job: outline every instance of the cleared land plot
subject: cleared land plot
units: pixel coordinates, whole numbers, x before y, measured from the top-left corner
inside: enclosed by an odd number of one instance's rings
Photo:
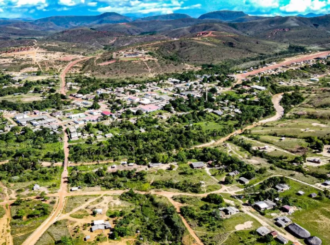
[[[220,189],[221,186],[212,178],[208,175],[204,169],[192,169],[189,165],[185,164],[181,164],[178,169],[174,171],[172,170],[162,170],[148,171],[147,177],[147,181],[153,182],[154,181],[159,181],[157,180],[164,181],[172,180],[175,182],[188,181],[193,184],[197,184],[203,181],[207,187],[207,191],[213,191],[219,189]]]
[[[264,126],[257,127],[252,130],[252,134],[264,135],[281,136],[286,136],[296,138],[302,138],[310,136],[314,136],[321,137],[330,134],[330,128],[329,124],[325,124],[319,120],[309,119],[292,119],[288,120],[282,120],[275,122],[270,123]]]
[[[91,195],[87,196],[76,196],[68,197],[66,201],[66,204],[64,209],[64,213],[68,213],[75,209],[76,208],[82,205],[86,202],[99,196],[100,195]]]

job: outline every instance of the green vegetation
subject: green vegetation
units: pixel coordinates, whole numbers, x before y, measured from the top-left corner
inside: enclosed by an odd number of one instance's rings
[[[135,208],[130,212],[125,214],[118,222],[115,227],[113,232],[110,236],[111,239],[118,239],[119,237],[132,236],[138,232],[138,236],[139,240],[137,240],[136,244],[142,244],[148,241],[162,243],[166,241],[177,244],[181,243],[186,231],[185,227],[176,211],[174,207],[170,205],[166,199],[149,195],[143,195],[135,193],[132,190],[121,195],[119,199],[135,204]]]
[[[11,234],[15,236],[19,234],[20,236],[16,240],[15,244],[20,244],[19,241],[24,241],[31,232],[32,232],[47,218],[51,211],[52,206],[48,204],[42,202],[38,200],[30,200],[28,199],[24,200],[19,198],[10,206],[11,212],[11,216],[12,218],[10,223],[11,229]],[[24,240],[22,239],[24,236]]]

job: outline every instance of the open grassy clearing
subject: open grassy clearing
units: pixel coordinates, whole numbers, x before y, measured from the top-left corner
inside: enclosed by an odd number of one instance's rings
[[[154,170],[148,171],[147,177],[147,181],[151,182],[160,180],[163,181],[174,180],[172,181],[177,182],[188,181],[193,184],[197,184],[203,181],[207,187],[206,188],[206,192],[213,191],[219,189],[220,189],[221,186],[213,179],[207,174],[205,170],[199,169],[192,169],[189,165],[185,164],[180,164],[178,169],[174,171],[172,170]]]
[[[66,201],[66,204],[64,210],[63,214],[64,213],[68,213],[75,209],[76,208],[82,205],[86,202],[99,196],[100,195],[89,195],[87,196],[76,196],[68,197]]]
[[[46,220],[50,213],[52,209],[55,202],[55,198],[52,198],[46,203],[39,200],[27,200],[17,201],[10,206],[11,216],[11,220],[10,224],[11,228],[11,233],[14,239],[14,244],[20,244],[35,230]]]
[[[40,238],[36,244],[37,245],[50,245],[60,242],[61,238],[64,236],[70,237],[70,234],[68,229],[69,221],[65,220],[61,220],[56,222],[51,226],[49,228]]]
[[[282,140],[281,141],[281,137],[270,136],[266,135],[261,135],[263,136],[259,136],[258,139],[259,141],[274,145],[285,150],[292,152],[294,152],[297,148],[302,147],[306,148],[308,147],[308,143],[303,139],[291,138],[286,138]]]
[[[11,95],[0,97],[0,101],[5,100],[13,102],[26,102],[37,101],[41,101],[43,99],[41,94],[38,94],[35,93],[31,94],[27,94],[15,95]]]
[[[263,126],[257,127],[251,130],[252,134],[262,135],[283,136],[291,137],[296,138],[302,138],[310,136],[315,136],[320,137],[325,136],[330,134],[330,122],[326,123],[326,125],[323,121],[312,119],[305,119],[301,118],[299,119],[292,119],[282,120],[275,122],[273,122]]]

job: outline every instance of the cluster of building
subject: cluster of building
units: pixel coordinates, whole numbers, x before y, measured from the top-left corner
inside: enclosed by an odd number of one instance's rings
[[[28,114],[23,113],[15,116],[14,118],[17,123],[22,126],[26,126],[29,124],[36,128],[39,127],[46,127],[55,130],[58,128],[58,123],[56,119],[52,118],[47,115],[39,115],[30,117]]]

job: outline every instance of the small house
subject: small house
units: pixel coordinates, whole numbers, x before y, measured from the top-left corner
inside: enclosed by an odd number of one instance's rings
[[[305,193],[302,191],[298,191],[297,194],[301,196],[303,196]]]
[[[290,186],[286,184],[279,184],[275,186],[275,188],[278,192],[282,192],[286,191],[290,189]]]
[[[319,238],[315,236],[312,236],[306,239],[305,240],[306,244],[309,245],[320,245],[322,244],[322,240]]]
[[[105,226],[103,225],[96,225],[92,226],[90,230],[92,231],[90,232],[93,232],[99,230],[105,230]]]
[[[269,209],[269,207],[264,201],[260,201],[255,203],[253,204],[255,205],[253,205],[255,209],[260,210],[258,211],[263,211]]]
[[[84,240],[85,241],[89,240],[90,238],[89,234],[88,236],[85,237]]]
[[[249,183],[249,180],[244,177],[240,177],[238,180],[239,182],[245,185]]]
[[[37,184],[35,184],[32,189],[34,190],[32,191],[36,191],[40,190],[40,186]]]
[[[236,170],[234,171],[229,173],[228,176],[234,177],[235,176],[239,174],[240,172]]]
[[[294,208],[288,205],[284,205],[282,208],[283,211],[288,213],[291,214],[294,212]]]
[[[311,198],[316,198],[317,196],[317,194],[315,193],[313,193],[311,194],[310,195]]]
[[[200,169],[205,168],[205,164],[202,162],[195,162],[191,163],[191,166],[195,169]]]
[[[287,244],[288,242],[288,240],[282,236],[280,235],[276,237],[276,240],[283,244]]]
[[[278,232],[276,231],[271,231],[270,234],[273,238],[276,238],[278,236]]]
[[[102,214],[103,212],[103,210],[101,209],[94,209],[93,212],[95,215],[98,214]]]
[[[72,187],[71,186],[70,191],[78,191],[80,189],[77,187]]]
[[[104,220],[95,220],[94,222],[93,220],[93,225],[99,225],[104,224]]]
[[[222,208],[219,208],[220,211],[222,211],[227,215],[233,215],[239,213],[239,210],[237,208],[233,207],[226,207]]]
[[[326,186],[330,186],[330,180],[328,180],[324,182],[323,185]]]
[[[261,227],[257,229],[256,232],[261,236],[265,236],[269,234],[270,232],[271,231],[267,228],[265,227]]]

